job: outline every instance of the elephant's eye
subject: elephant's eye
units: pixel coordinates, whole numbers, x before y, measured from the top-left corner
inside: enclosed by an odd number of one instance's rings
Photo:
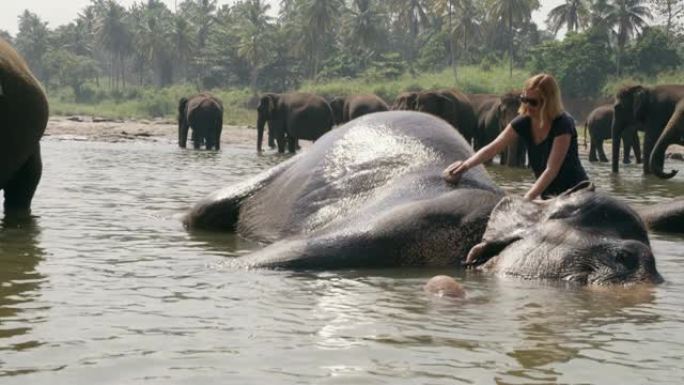
[[[625,269],[629,271],[636,270],[639,266],[639,261],[637,256],[624,250],[620,250],[615,257],[615,262],[625,267]]]

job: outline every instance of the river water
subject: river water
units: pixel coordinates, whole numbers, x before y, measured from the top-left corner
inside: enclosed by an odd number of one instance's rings
[[[234,271],[224,261],[258,246],[228,234],[188,234],[181,225],[180,216],[192,204],[211,191],[246,178],[283,160],[279,155],[256,156],[252,144],[225,146],[221,152],[179,150],[172,141],[132,141],[121,143],[65,140],[49,137],[43,140],[44,175],[33,203],[34,220],[28,224],[3,223],[0,229],[0,384],[496,384],[674,384],[684,379],[684,238],[652,233],[652,244],[665,284],[652,288],[586,289],[556,283],[502,278],[469,271],[411,269],[338,271],[310,273],[260,270]],[[585,164],[598,187],[635,203],[654,202],[684,194],[684,175],[665,182],[642,176],[640,166],[623,167],[619,177],[611,176],[609,166]],[[423,294],[422,285],[434,274],[454,274],[468,289],[468,298],[457,302]],[[497,181],[509,191],[525,191],[532,179],[529,171],[489,167]]]

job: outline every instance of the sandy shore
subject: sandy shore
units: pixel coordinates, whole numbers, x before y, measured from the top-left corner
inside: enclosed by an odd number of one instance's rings
[[[177,125],[174,121],[166,120],[146,120],[134,121],[104,120],[96,118],[77,116],[79,117],[50,117],[45,133],[45,137],[55,137],[70,140],[91,140],[115,142],[128,140],[177,141]],[[236,143],[256,143],[256,130],[247,126],[232,126],[224,125],[220,141],[227,144]],[[188,137],[188,147],[193,146]]]

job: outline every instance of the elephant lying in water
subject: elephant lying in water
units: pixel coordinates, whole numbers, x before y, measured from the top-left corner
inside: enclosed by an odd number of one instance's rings
[[[584,188],[544,203],[526,202],[504,195],[481,166],[468,170],[457,186],[446,183],[441,176],[442,170],[456,159],[465,159],[473,152],[464,139],[443,120],[423,113],[404,111],[390,111],[363,116],[323,136],[307,151],[243,183],[216,192],[197,204],[184,219],[185,227],[234,230],[244,237],[271,244],[264,248],[234,260],[235,266],[317,269],[406,266],[460,266],[471,248],[483,240],[489,244],[479,260],[487,269],[506,274],[537,278],[564,279],[585,283],[660,282],[644,224],[635,211],[620,201]]]

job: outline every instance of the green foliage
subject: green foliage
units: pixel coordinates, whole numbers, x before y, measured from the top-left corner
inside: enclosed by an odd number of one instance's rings
[[[624,55],[624,63],[630,63],[625,65],[627,72],[634,74],[641,74],[647,76],[654,76],[660,72],[669,71],[674,69],[682,63],[682,61],[676,49],[671,46],[665,32],[658,28],[645,28],[642,35],[638,38],[635,44],[627,49]]]
[[[370,68],[364,72],[363,76],[368,79],[373,80],[393,80],[398,78],[405,72],[405,66],[399,53],[394,52],[381,55],[371,64]]]
[[[532,50],[529,64],[532,72],[546,72],[555,76],[558,81],[564,95],[573,97],[584,96],[593,96],[598,94],[609,75],[613,70],[612,60],[606,54],[609,50],[608,43],[602,35],[591,30],[584,33],[571,33],[562,41],[547,42]]]
[[[51,77],[57,80],[60,85],[70,86],[73,90],[76,101],[87,101],[92,95],[86,91],[84,93],[83,86],[87,81],[96,77],[98,72],[97,63],[88,57],[77,55],[65,50],[60,49],[51,51],[44,56],[45,67],[49,73],[53,75]]]

